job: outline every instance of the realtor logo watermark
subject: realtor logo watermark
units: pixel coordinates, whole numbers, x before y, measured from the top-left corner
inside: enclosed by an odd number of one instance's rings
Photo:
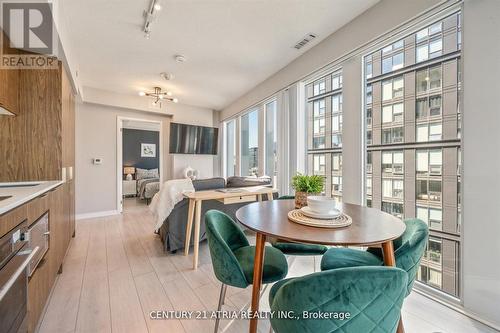
[[[58,42],[52,14],[52,4],[44,1],[26,1],[0,0],[1,24],[4,34],[1,36],[2,40],[1,60],[0,67],[4,69],[40,69],[57,68],[58,64],[57,59],[52,55],[55,55]]]

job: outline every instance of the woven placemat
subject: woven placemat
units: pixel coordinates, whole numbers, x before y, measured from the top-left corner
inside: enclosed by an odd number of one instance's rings
[[[352,223],[352,218],[348,215],[341,213],[338,217],[331,219],[317,219],[309,217],[303,214],[300,209],[296,209],[288,212],[288,218],[293,222],[305,225],[310,226],[325,228],[338,228],[348,226]]]

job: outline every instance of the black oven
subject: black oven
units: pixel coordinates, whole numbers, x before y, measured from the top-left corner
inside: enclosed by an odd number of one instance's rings
[[[15,333],[25,331],[27,308],[27,293],[28,273],[27,268],[31,260],[38,250],[38,247],[32,250],[28,246],[26,236],[27,226],[27,222],[24,221],[0,239],[0,332],[11,333]]]

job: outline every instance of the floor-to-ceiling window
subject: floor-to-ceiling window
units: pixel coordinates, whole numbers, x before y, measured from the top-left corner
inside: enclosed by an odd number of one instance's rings
[[[265,104],[265,170],[265,175],[271,177],[275,187],[277,184],[277,133],[278,135],[277,126],[277,101],[273,100]]]
[[[255,109],[241,116],[240,121],[240,143],[241,141],[240,150],[240,166],[241,170],[240,175],[245,176],[258,176],[259,172],[259,110]]]
[[[364,57],[365,88],[366,160],[365,184],[366,204],[402,218],[418,217],[429,225],[430,233],[429,241],[417,277],[420,282],[459,298],[460,273],[460,151],[461,143],[460,106],[461,83],[460,64],[461,60],[460,13],[456,13],[429,25],[405,37],[386,45]]]
[[[325,180],[325,192],[340,201],[342,197],[342,128],[343,124],[342,109],[342,74],[339,70],[330,74],[322,76],[314,80],[306,86],[308,129],[307,141],[308,167],[309,173],[323,176]]]
[[[278,180],[277,168],[278,164],[278,103],[275,97],[262,102],[254,106],[247,111],[236,117],[223,121],[224,139],[224,144],[223,167],[225,177],[236,176],[269,176],[272,180],[273,186],[277,186]]]
[[[224,141],[225,139],[225,159],[224,163],[225,169],[225,173],[227,177],[234,176],[236,173],[236,120],[234,119],[224,123],[225,136]]]

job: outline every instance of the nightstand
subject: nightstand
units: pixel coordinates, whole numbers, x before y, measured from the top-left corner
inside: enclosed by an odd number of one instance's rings
[[[124,197],[127,196],[135,196],[136,194],[136,180],[123,180],[122,185],[122,194]]]

